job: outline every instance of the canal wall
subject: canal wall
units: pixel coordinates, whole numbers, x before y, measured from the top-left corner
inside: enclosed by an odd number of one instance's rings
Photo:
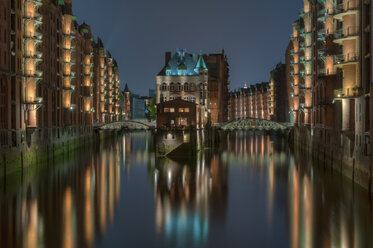
[[[20,139],[16,146],[1,146],[0,159],[0,177],[6,176],[8,181],[20,180],[20,173],[23,175],[31,176],[39,169],[50,164],[58,164],[58,160],[62,160],[67,156],[73,156],[77,154],[81,151],[90,148],[93,144],[98,143],[106,139],[116,136],[118,131],[114,130],[95,130],[91,127],[65,127],[63,128],[52,128],[38,129],[30,131],[25,131],[16,136]]]
[[[166,156],[171,157],[182,157],[195,156],[197,152],[206,148],[212,148],[216,147],[219,143],[221,138],[220,135],[222,133],[215,128],[211,128],[207,129],[197,130],[175,131],[167,131],[157,130],[155,140],[156,154],[158,157],[162,157]]]
[[[333,171],[340,173],[359,185],[366,189],[371,193],[373,192],[373,187],[372,183],[373,177],[373,158],[364,154],[364,150],[360,147],[355,145],[354,135],[340,133],[334,130],[318,130],[316,129],[312,132],[309,127],[304,126],[302,127],[294,127],[289,138],[289,140],[293,148],[305,155],[305,159],[311,159],[319,163],[323,163],[325,167]]]

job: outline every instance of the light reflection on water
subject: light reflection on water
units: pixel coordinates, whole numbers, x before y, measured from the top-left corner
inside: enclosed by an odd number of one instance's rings
[[[48,170],[24,185],[10,189],[3,186],[0,196],[0,235],[1,247],[229,247],[367,247],[373,246],[373,226],[372,209],[367,192],[342,177],[323,164],[313,163],[296,153],[291,153],[284,140],[276,136],[256,134],[249,132],[229,132],[218,151],[207,150],[188,162],[184,160],[156,159],[152,152],[154,140],[151,133],[139,132],[120,136],[116,142],[109,142],[74,159],[68,159],[61,165]]]

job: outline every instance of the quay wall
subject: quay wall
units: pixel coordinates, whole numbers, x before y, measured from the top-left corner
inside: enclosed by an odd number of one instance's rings
[[[334,130],[321,130],[315,129],[313,133],[309,127],[304,126],[302,127],[295,127],[293,128],[289,137],[289,141],[294,149],[301,152],[304,156],[304,159],[311,159],[316,162],[324,164],[325,168],[338,172],[350,179],[367,190],[371,193],[373,192],[372,178],[373,174],[373,159],[371,155],[365,153],[364,148],[357,146],[353,135],[346,133],[341,133]]]
[[[116,135],[118,131],[114,130],[94,130],[91,126],[84,127],[45,128],[28,131],[20,131],[16,133],[5,130],[0,130],[1,137],[6,138],[0,147],[0,177],[6,176],[7,180],[19,180],[20,173],[29,177],[39,169],[50,164],[58,164],[58,160],[62,160],[67,156],[73,156],[84,150],[89,148],[96,143]],[[6,144],[14,144],[12,145],[3,145]]]

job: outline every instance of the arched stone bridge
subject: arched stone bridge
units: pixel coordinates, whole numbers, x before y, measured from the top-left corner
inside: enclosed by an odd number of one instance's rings
[[[97,125],[94,126],[95,129],[104,130],[120,130],[124,129],[133,130],[147,130],[154,129],[155,127],[155,123],[149,122],[135,121],[129,120],[125,120],[127,121],[121,121],[109,123],[105,123]]]
[[[226,130],[264,130],[269,131],[273,130],[274,131],[279,130],[283,130],[283,131],[288,129],[288,125],[284,123],[280,123],[272,121],[257,119],[245,119],[241,120],[233,121],[226,123],[222,123],[220,126],[221,129]]]

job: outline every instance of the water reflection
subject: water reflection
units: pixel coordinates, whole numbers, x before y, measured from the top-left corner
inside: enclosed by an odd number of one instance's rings
[[[224,222],[226,211],[226,204],[228,180],[228,167],[219,161],[219,157],[210,153],[200,153],[195,160],[195,163],[185,164],[167,159],[159,159],[156,164],[155,169],[150,171],[154,180],[154,192],[156,205],[155,214],[155,225],[157,234],[165,236],[166,247],[202,247],[206,246],[210,228],[211,220]]]
[[[1,195],[1,205],[0,218],[1,222],[0,235],[2,247],[67,247],[91,247],[94,243],[95,235],[104,235],[106,227],[113,222],[115,209],[118,204],[120,187],[119,160],[114,160],[119,149],[118,144],[110,147],[110,149],[103,150],[99,153],[86,154],[74,161],[67,161],[61,166],[53,169],[46,177],[38,178],[33,182],[20,188],[16,195]]]
[[[186,162],[167,159],[156,159],[153,152],[154,138],[150,132],[125,133],[115,141],[106,143],[75,158],[66,159],[62,165],[48,169],[28,183],[0,194],[0,247],[115,247],[119,246],[136,247],[369,247],[373,245],[373,215],[367,192],[332,171],[327,165],[316,163],[290,150],[283,138],[273,135],[257,134],[250,132],[229,132],[218,151],[209,150]]]

